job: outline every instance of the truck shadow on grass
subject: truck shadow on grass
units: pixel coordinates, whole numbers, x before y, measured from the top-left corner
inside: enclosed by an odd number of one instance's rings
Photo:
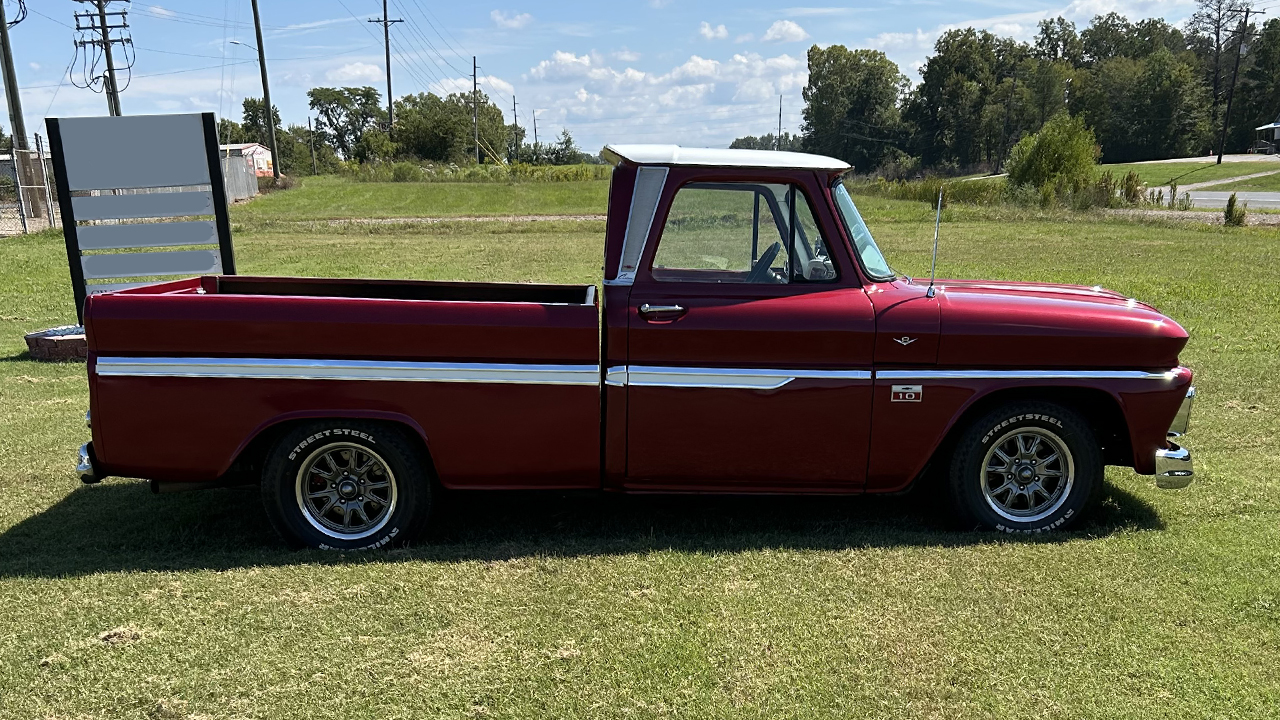
[[[411,549],[361,555],[288,550],[270,527],[261,508],[256,488],[236,488],[154,496],[142,482],[114,482],[76,489],[56,504],[0,533],[0,577],[58,577],[117,571],[169,571],[334,562],[501,560],[533,555],[580,556],[637,553],[659,550],[734,552],[767,549],[833,550],[865,547],[952,546],[1007,541],[997,534],[953,531],[939,502],[920,495],[890,497],[611,496],[546,493],[460,493],[444,497],[428,536]],[[1030,540],[1037,543],[1107,535],[1124,530],[1158,530],[1165,526],[1152,506],[1121,488],[1109,484],[1092,519],[1071,533]]]

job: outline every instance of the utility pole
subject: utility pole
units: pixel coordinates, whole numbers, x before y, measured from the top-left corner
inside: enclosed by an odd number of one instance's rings
[[[513,136],[513,142],[515,151],[513,160],[517,162],[519,161],[519,153],[521,145],[518,120],[516,95],[513,94],[513,125],[515,129]]]
[[[1230,117],[1235,86],[1238,74],[1240,59],[1243,49],[1243,41],[1248,32],[1248,21],[1251,9],[1246,6],[1239,31],[1231,85],[1229,87],[1216,163],[1221,165],[1224,152]]]
[[[536,108],[533,112],[533,123],[534,141],[535,153],[538,146],[537,119],[537,112]]]
[[[0,0],[0,61],[4,63],[3,72],[4,89],[8,105],[13,141],[16,150],[28,150],[27,136],[25,126],[15,68],[13,60],[7,19],[4,12],[3,0]]]
[[[481,161],[481,153],[478,134],[478,66],[476,56],[473,56],[473,137],[475,148],[476,161],[479,165]]]
[[[278,182],[280,177],[280,164],[276,141],[275,126],[275,115],[269,88],[268,76],[258,4],[258,0],[252,0],[252,9],[254,20],[258,55],[263,93],[263,100],[265,107],[265,120],[268,127],[267,137],[272,158],[272,165],[273,179]]]
[[[782,128],[783,104],[783,95],[780,94],[779,99],[778,129],[775,141],[775,150],[781,150]]]
[[[114,116],[122,115],[119,94],[119,85],[111,46],[117,44],[123,46],[131,44],[131,39],[118,37],[114,38],[110,36],[110,30],[124,30],[128,28],[127,11],[107,11],[108,6],[113,2],[123,2],[127,4],[131,0],[73,0],[77,2],[93,5],[96,9],[96,13],[89,11],[75,13],[76,30],[83,32],[98,32],[100,39],[86,39],[75,41],[78,47],[97,46],[103,49],[107,67],[104,78],[104,89],[108,99],[109,113]],[[109,16],[118,16],[119,25],[109,25]],[[80,24],[82,20],[88,21],[87,27]]]
[[[392,24],[405,22],[401,19],[388,19],[387,0],[383,0],[383,15],[381,19],[370,19],[368,22],[382,25],[384,30],[384,40],[387,93],[388,127],[388,138],[392,137],[394,122],[393,97],[392,90],[389,28]]]
[[[308,134],[310,150],[311,162],[313,170],[313,175],[318,175],[317,165],[316,161],[314,139],[314,135],[311,118],[308,115]]]

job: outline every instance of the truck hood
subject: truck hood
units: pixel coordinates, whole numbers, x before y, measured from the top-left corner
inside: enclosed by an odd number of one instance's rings
[[[1098,368],[1123,368],[1165,370],[1178,365],[1178,355],[1187,342],[1187,333],[1180,325],[1151,306],[1102,287],[1016,282],[950,280],[940,281],[938,366],[947,367]]]

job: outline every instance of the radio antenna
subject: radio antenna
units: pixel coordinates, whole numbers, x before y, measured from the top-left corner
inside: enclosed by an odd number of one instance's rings
[[[931,270],[930,283],[925,296],[932,299],[936,294],[935,286],[936,266],[938,251],[939,233],[943,199],[943,187],[940,185],[938,196],[932,259]]]

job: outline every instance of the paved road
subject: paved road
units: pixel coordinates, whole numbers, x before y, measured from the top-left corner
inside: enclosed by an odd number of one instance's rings
[[[1254,192],[1240,191],[1236,193],[1238,202],[1247,202],[1250,208],[1259,209],[1280,209],[1280,192]],[[1195,207],[1204,208],[1224,208],[1232,192],[1227,191],[1191,190],[1189,194]]]

